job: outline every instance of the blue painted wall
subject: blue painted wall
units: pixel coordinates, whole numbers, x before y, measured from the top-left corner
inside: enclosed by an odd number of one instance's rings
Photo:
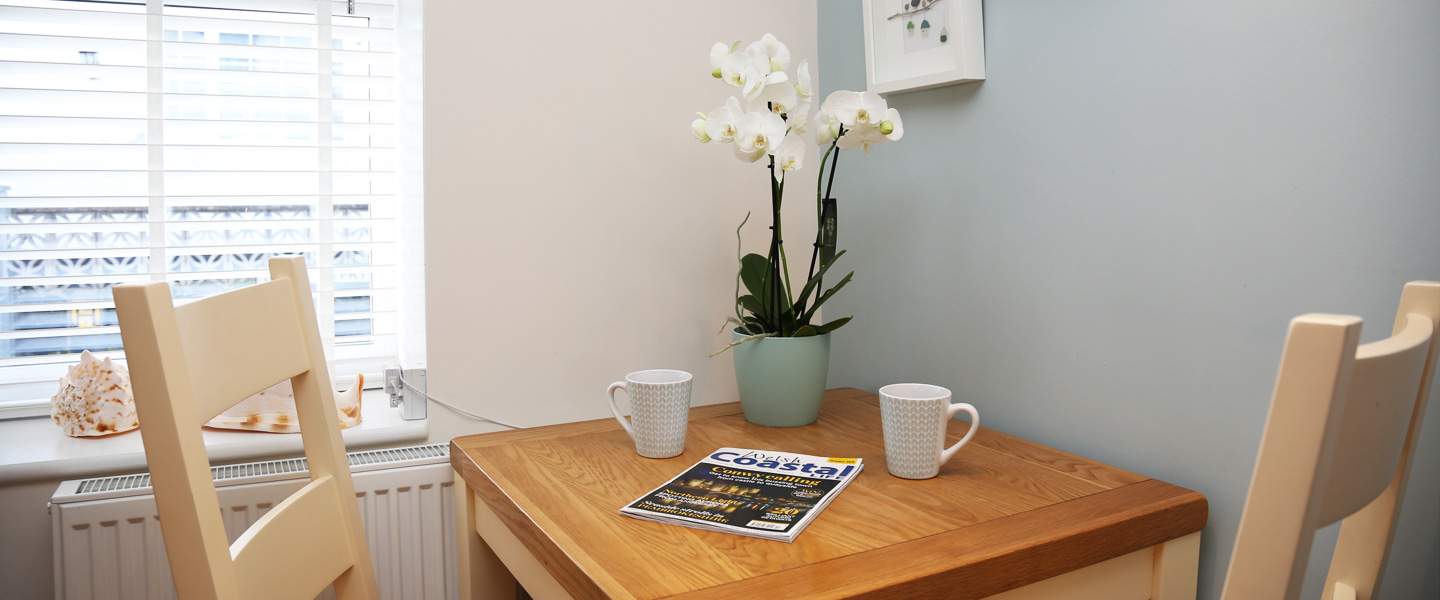
[[[843,156],[835,190],[841,202],[841,246],[850,250],[841,266],[857,271],[854,282],[825,307],[827,315],[857,317],[836,335],[830,384],[875,390],[888,382],[919,381],[945,385],[979,408],[986,425],[1200,491],[1211,500],[1210,524],[1203,534],[1200,598],[1218,598],[1256,454],[1288,320],[1307,311],[1355,314],[1366,319],[1362,342],[1387,337],[1403,282],[1440,276],[1440,2],[1414,0],[1401,2],[1203,2],[1010,0],[985,3],[987,82],[890,96],[906,125],[903,142]],[[1440,404],[1432,401],[1386,584],[1390,598],[1440,598]],[[819,2],[820,82],[824,91],[865,88],[861,12],[858,0]],[[1304,597],[1317,597],[1336,532],[1332,527],[1317,542]]]

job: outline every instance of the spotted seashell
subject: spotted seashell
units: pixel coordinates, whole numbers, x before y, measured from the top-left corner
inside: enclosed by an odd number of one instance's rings
[[[133,430],[139,426],[128,371],[108,358],[101,361],[88,351],[83,351],[78,363],[70,367],[65,376],[59,380],[59,389],[52,399],[52,419],[67,436],[76,437],[103,436]]]
[[[226,410],[204,425],[214,428],[247,430],[277,433],[298,433],[300,428],[291,381],[287,379],[246,399]],[[350,390],[334,394],[339,425],[342,429],[351,427],[361,422],[360,398],[363,385],[363,375]]]

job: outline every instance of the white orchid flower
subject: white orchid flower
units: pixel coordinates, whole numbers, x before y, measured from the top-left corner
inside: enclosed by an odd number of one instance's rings
[[[713,110],[704,123],[705,132],[710,139],[720,143],[728,143],[734,140],[739,130],[740,124],[745,115],[739,104],[739,100],[732,96],[726,100],[726,104]]]
[[[830,112],[835,115],[838,120],[848,128],[861,124],[876,126],[885,118],[888,108],[884,100],[877,93],[871,92],[836,91],[826,100],[826,104],[831,106]]]
[[[856,118],[856,123],[866,123],[877,126],[884,120],[889,111],[887,104],[883,98],[877,93],[867,91],[861,94],[861,99],[862,103]]]
[[[833,100],[836,96],[832,94],[823,104],[815,116],[816,129],[815,138],[817,146],[826,146],[833,142],[839,134],[841,124],[833,111]]]
[[[830,94],[822,103],[817,116],[817,120],[821,120],[828,124],[842,124],[837,109],[840,105],[858,104],[859,101],[857,92],[842,90],[838,90]],[[847,125],[853,124],[853,120],[852,122]]]
[[[760,52],[748,51],[729,54],[723,58],[720,67],[722,80],[731,85],[742,88],[742,94],[748,101],[754,101],[767,86],[785,82],[788,78],[784,72],[771,72],[768,65],[768,59]]]
[[[746,48],[747,52],[759,52],[766,57],[769,71],[782,71],[788,68],[791,58],[790,52],[787,46],[772,35],[767,33],[759,41],[753,42]]]
[[[858,123],[853,128],[849,128],[838,141],[838,148],[843,150],[861,147],[867,155],[872,146],[882,145],[888,141],[885,135],[881,133],[880,129],[867,123]]]
[[[837,123],[831,123],[821,122],[815,131],[816,146],[826,146],[835,141],[840,125]]]
[[[745,114],[735,138],[735,153],[738,159],[754,162],[766,154],[772,154],[786,135],[786,124],[779,115],[757,111]]]
[[[742,74],[743,84],[742,95],[749,101],[757,101],[766,88],[772,86],[783,83],[788,80],[788,76],[783,72],[769,72],[764,65],[764,55],[751,55],[755,58]],[[790,87],[788,86],[775,86],[779,87]]]
[[[718,42],[712,46],[710,53],[710,64],[712,68],[712,76],[718,78],[722,78],[721,66],[725,58],[736,50],[743,41],[737,41],[728,46],[722,42]]]
[[[804,141],[800,135],[792,131],[790,134],[786,135],[776,149],[775,154],[775,163],[778,168],[774,174],[777,181],[783,181],[784,172],[798,170],[802,168],[806,151]]]
[[[886,112],[886,116],[885,120],[881,122],[877,128],[881,134],[890,141],[899,141],[903,136],[903,125],[899,114],[897,110],[893,108],[889,108]]]
[[[794,86],[796,92],[799,97],[807,100],[813,97],[814,93],[810,72],[808,64],[808,58],[799,64],[796,75],[797,81]]]
[[[787,113],[787,120],[792,132],[797,133],[806,133],[809,121],[809,111],[811,103],[807,100],[802,100],[798,107]]]
[[[794,87],[789,85],[782,85],[766,84],[758,95],[751,103],[751,108],[755,110],[765,110],[778,114],[792,113],[799,107],[800,100]],[[778,72],[769,75],[786,75]]]
[[[721,71],[723,82],[736,87],[743,87],[746,82],[746,71],[752,69],[755,61],[755,56],[747,52],[733,52],[724,56],[719,67]]]

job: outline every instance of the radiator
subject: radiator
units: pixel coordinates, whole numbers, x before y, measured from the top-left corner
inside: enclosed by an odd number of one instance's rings
[[[395,600],[458,598],[457,560],[454,536],[454,499],[447,445],[440,444],[350,453],[348,457],[381,597]],[[56,598],[61,600],[120,599],[174,599],[175,595],[148,473],[63,482],[51,500]],[[272,507],[309,481],[306,460],[302,458],[211,467],[227,533],[231,542]],[[334,597],[328,589],[321,597]]]

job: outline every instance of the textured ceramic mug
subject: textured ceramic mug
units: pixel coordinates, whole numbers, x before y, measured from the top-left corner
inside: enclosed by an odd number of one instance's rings
[[[690,404],[693,376],[685,371],[657,369],[629,373],[623,382],[618,381],[610,385],[607,392],[610,409],[635,443],[637,453],[647,458],[669,458],[683,453]],[[625,390],[630,399],[632,419],[628,422],[620,413],[615,400],[615,390]]]
[[[963,403],[951,404],[952,393],[948,389],[931,384],[889,384],[879,390],[887,468],[893,476],[910,479],[924,479],[936,476],[940,466],[946,463],[975,435],[979,425],[978,413],[972,405]],[[949,448],[943,447],[948,423],[955,414],[963,411],[971,415],[971,427],[964,437]]]

